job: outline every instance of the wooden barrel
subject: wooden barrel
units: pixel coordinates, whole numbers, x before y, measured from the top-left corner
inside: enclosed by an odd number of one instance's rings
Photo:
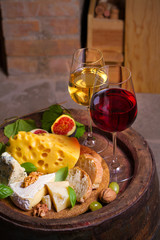
[[[160,210],[159,185],[155,162],[153,155],[147,143],[142,136],[132,129],[128,129],[125,131],[118,134],[118,145],[119,149],[123,154],[128,163],[127,167],[133,176],[130,182],[121,183],[121,190],[116,200],[100,209],[94,212],[87,212],[81,215],[72,218],[52,219],[46,219],[29,216],[24,214],[12,205],[5,204],[5,202],[0,201],[0,227],[1,235],[5,235],[5,239],[17,238],[22,240],[35,239],[44,239],[48,240],[52,239],[59,240],[106,240],[145,240],[154,239],[158,240],[160,232],[159,228]],[[24,117],[34,119],[36,122],[38,127],[40,127],[42,112],[37,112]],[[76,119],[85,123],[86,121],[86,115],[74,110],[72,112]],[[3,133],[3,127],[0,128],[0,141],[6,142],[7,140]],[[100,134],[110,138],[110,135],[96,129],[95,130]],[[108,154],[104,152],[103,155]]]

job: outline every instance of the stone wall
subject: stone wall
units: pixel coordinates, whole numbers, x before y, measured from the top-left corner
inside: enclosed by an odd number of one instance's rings
[[[80,22],[82,2],[81,0],[0,0],[1,13],[2,17],[2,26],[3,36],[5,44],[6,60],[8,72],[9,75],[42,74],[42,75],[65,74],[68,70],[70,64],[71,56],[76,48],[80,48]]]

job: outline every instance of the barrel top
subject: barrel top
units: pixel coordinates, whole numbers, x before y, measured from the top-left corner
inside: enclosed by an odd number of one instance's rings
[[[84,228],[89,226],[98,225],[104,221],[108,221],[108,222],[126,212],[130,208],[134,208],[139,200],[142,198],[151,182],[151,180],[155,172],[155,162],[153,156],[147,143],[141,135],[131,128],[117,134],[118,142],[118,149],[119,153],[125,156],[125,160],[127,164],[128,174],[133,174],[133,178],[129,181],[121,184],[121,191],[116,200],[95,212],[87,212],[78,216],[70,218],[52,219],[44,219],[36,217],[33,217],[15,207],[11,202],[4,200],[0,200],[0,218],[19,226],[36,230],[43,231],[61,231]],[[72,109],[72,113],[76,120],[81,122],[87,125],[86,111],[82,115],[82,110],[80,111]],[[43,111],[34,113],[21,117],[24,118],[30,118],[36,121],[38,127],[40,127],[41,123],[41,119]],[[0,141],[6,142],[9,140],[3,135],[3,130],[6,123],[0,128]],[[94,129],[97,133],[102,134],[110,139],[111,135],[103,132],[94,127]],[[109,149],[108,149],[102,154],[105,160],[105,155]]]

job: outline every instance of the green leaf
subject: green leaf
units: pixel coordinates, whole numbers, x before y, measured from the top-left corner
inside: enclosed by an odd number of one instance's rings
[[[13,191],[11,188],[3,184],[0,184],[0,199],[3,199],[11,195],[12,195]]]
[[[4,152],[5,152],[6,145],[2,142],[0,142],[0,155]]]
[[[58,114],[62,114],[63,112],[63,110],[61,106],[57,104],[55,104],[51,106],[48,108],[52,111],[57,113]]]
[[[47,110],[43,113],[42,120],[42,128],[48,131],[48,133],[51,129],[51,127],[54,122],[57,118],[63,114],[63,110],[61,106],[56,104],[51,106],[50,105],[49,110]]]
[[[68,173],[68,167],[65,167],[60,169],[56,172],[55,177],[55,182],[61,181],[65,181],[66,177],[67,179]]]
[[[68,188],[69,196],[72,208],[73,207],[74,207],[76,203],[76,194],[74,190],[74,189],[69,186]]]
[[[4,135],[9,138],[11,136],[13,136],[17,134],[17,130],[18,126],[19,122],[18,124],[19,120],[17,120],[17,121],[11,124],[7,125],[4,129]]]
[[[21,119],[19,119],[18,131],[24,131],[28,132],[36,128],[36,125],[34,120],[30,119],[25,120]]]
[[[8,125],[4,128],[4,133],[6,137],[10,138],[11,136],[14,137],[14,135],[18,134],[19,131],[24,131],[28,132],[36,128],[36,125],[34,120],[30,119],[25,120],[21,119],[18,119],[17,121]]]
[[[84,124],[78,123],[80,122],[75,121],[76,123],[76,130],[75,137],[78,138],[82,137],[85,132],[85,128]]]
[[[21,166],[22,167],[26,169],[24,170],[28,173],[37,171],[37,167],[33,164],[29,162],[24,162],[26,163],[22,163]]]
[[[79,122],[75,121],[76,122],[76,126],[79,127],[84,127],[84,124],[83,124]]]

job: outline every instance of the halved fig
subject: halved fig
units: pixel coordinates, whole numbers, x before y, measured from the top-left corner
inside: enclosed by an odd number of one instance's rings
[[[73,136],[76,131],[76,124],[73,118],[67,115],[64,114],[62,115],[58,118],[56,120],[52,125],[51,128],[51,132],[59,135],[72,136]]]
[[[39,134],[48,133],[47,131],[43,129],[40,129],[36,128],[38,129],[34,129],[30,131],[35,134]]]

